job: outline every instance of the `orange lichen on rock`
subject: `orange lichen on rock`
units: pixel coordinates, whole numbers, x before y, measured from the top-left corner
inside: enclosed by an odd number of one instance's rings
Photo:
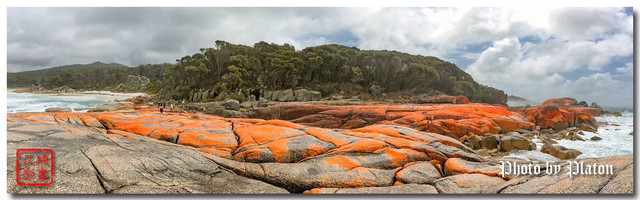
[[[337,155],[338,156],[333,156],[325,158],[324,161],[325,163],[330,164],[337,165],[342,167],[346,169],[352,169],[357,167],[361,165],[356,161],[355,161],[348,157],[347,156]]]
[[[234,131],[238,137],[240,141],[240,147],[255,143],[258,144],[263,144],[283,138],[298,136],[306,134],[302,131],[291,128],[278,126],[274,125],[267,124],[265,125],[258,125],[239,128],[234,129]]]
[[[323,193],[321,189],[317,188],[314,188],[306,191],[304,191],[304,194],[321,194]]]
[[[600,109],[596,108],[582,107],[577,107],[577,102],[574,98],[565,97],[563,98],[553,98],[544,101],[541,105],[527,108],[519,107],[512,108],[513,111],[522,113],[527,120],[534,123],[542,128],[552,128],[555,130],[560,130],[584,124],[596,129],[597,129],[597,124],[593,116],[600,114]]]
[[[136,138],[143,136],[181,145],[190,146],[208,156],[213,156],[217,163],[240,174],[258,178],[280,184],[290,184],[300,188],[390,186],[394,184],[396,173],[409,163],[427,161],[442,172],[442,164],[454,157],[472,161],[484,160],[456,139],[439,134],[421,131],[411,128],[380,123],[352,129],[332,129],[313,127],[281,120],[260,120],[228,119],[209,115],[193,114],[161,114],[154,112],[137,110],[93,113],[53,113],[9,114],[10,116],[50,124],[58,124],[73,134],[91,129],[104,130],[104,133]],[[406,116],[416,117],[420,113],[430,113],[424,106],[397,107],[393,119],[386,114],[390,107],[378,106],[369,112],[364,108],[355,106],[351,114],[356,113],[361,119],[376,121],[384,118],[389,124]],[[445,119],[437,121],[441,125],[440,129],[456,134],[461,131],[472,130],[469,126],[493,125],[487,121],[478,122]],[[465,114],[455,110],[458,120],[471,120],[470,116],[479,116],[473,113]],[[397,113],[409,113],[405,115]]]
[[[494,166],[471,162],[462,159],[456,158],[451,158],[446,161],[444,165],[445,174],[449,175],[464,174],[470,174],[474,173],[481,174],[486,174],[484,175],[499,177],[501,171],[499,166]],[[504,177],[507,179],[510,179],[514,177]]]
[[[223,158],[232,159],[231,153],[229,151],[217,149],[218,148],[204,148],[199,151],[206,153],[207,153],[218,156]]]
[[[135,137],[129,135],[130,133],[124,131],[114,130],[107,130],[106,134],[113,134],[122,136],[132,139]]]
[[[298,124],[317,127],[332,128],[354,129],[376,124],[383,124],[398,125],[413,128],[422,131],[434,132],[458,139],[466,135],[481,135],[487,133],[504,133],[519,129],[533,130],[535,125],[527,121],[519,114],[511,112],[502,106],[482,104],[437,104],[415,105],[362,105],[336,106],[309,104],[281,104],[271,107],[257,109],[261,111],[255,113],[272,113],[271,115],[265,116],[258,114],[251,116],[259,118],[287,120]],[[305,113],[305,115],[298,114]]]

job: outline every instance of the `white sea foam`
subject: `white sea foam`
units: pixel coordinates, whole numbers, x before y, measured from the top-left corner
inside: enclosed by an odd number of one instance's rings
[[[576,158],[587,158],[604,157],[616,155],[626,155],[633,154],[633,135],[628,134],[633,131],[633,113],[629,110],[622,112],[622,117],[606,116],[595,117],[598,122],[607,122],[611,125],[602,125],[598,127],[597,133],[583,131],[585,135],[580,135],[587,141],[555,140],[557,144],[583,153]],[[557,161],[558,159],[548,154],[539,151],[543,144],[539,139],[534,139],[533,141],[537,146],[537,150],[533,151],[526,151],[522,150],[512,151],[508,157],[513,157],[536,160],[547,161]],[[603,139],[597,141],[591,141],[590,137],[597,136]]]
[[[91,108],[96,107],[102,104],[115,102],[113,100],[130,98],[139,95],[139,93],[126,94],[114,93],[90,93],[84,94],[80,93],[62,94],[45,94],[19,93],[9,91],[7,93],[7,111],[11,113],[20,112],[43,112],[46,108],[57,107],[64,107],[73,109],[76,108]]]

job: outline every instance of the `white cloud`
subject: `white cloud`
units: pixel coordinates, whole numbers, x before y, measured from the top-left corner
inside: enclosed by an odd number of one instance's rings
[[[105,62],[119,62],[129,65],[152,63],[171,62],[182,56],[196,52],[201,48],[213,46],[215,40],[219,40],[248,45],[261,41],[292,44],[298,49],[319,44],[346,42],[332,37],[339,33],[350,34],[358,41],[348,41],[363,49],[385,49],[438,57],[448,61],[474,60],[470,66],[459,66],[471,74],[478,82],[516,94],[526,90],[522,96],[536,100],[559,96],[553,93],[569,87],[562,96],[572,96],[579,82],[594,81],[598,77],[602,84],[606,76],[616,80],[623,75],[628,78],[633,66],[611,66],[613,62],[622,57],[626,58],[633,54],[633,17],[625,14],[623,8],[543,8],[539,7],[491,8],[460,8],[9,8],[7,30],[9,71],[76,63],[87,63],[99,60]],[[491,44],[489,48],[478,49],[486,44]],[[630,84],[627,78],[619,84]]]
[[[563,8],[552,11],[550,17],[550,31],[556,36],[566,40],[583,40],[598,37],[611,31],[623,31],[628,34],[631,33],[629,28],[631,16],[626,16],[621,8]]]
[[[616,68],[616,71],[620,73],[625,74],[634,75],[632,74],[633,72],[633,63],[626,63],[625,67],[620,67]]]
[[[629,92],[632,85],[632,79],[627,78],[632,74],[632,66],[630,58],[633,53],[633,47],[632,16],[625,15],[621,9],[613,8],[564,8],[549,11],[548,26],[537,26],[535,22],[530,23],[534,27],[538,27],[540,32],[535,35],[540,41],[521,41],[517,36],[507,37],[493,42],[492,46],[482,51],[478,59],[465,70],[481,83],[505,90],[509,93],[540,101],[548,98],[562,96],[571,96],[597,99],[601,99],[606,103],[632,105],[632,96]],[[612,68],[611,63],[622,58],[630,60],[626,67]],[[574,77],[580,75],[572,80],[566,77]],[[611,74],[611,70],[620,74]],[[625,79],[617,80],[620,76]]]

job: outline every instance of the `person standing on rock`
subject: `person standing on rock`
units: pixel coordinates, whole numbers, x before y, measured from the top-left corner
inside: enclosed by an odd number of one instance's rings
[[[160,104],[159,111],[160,109],[160,114],[164,113],[163,112],[163,110],[164,104],[162,104],[164,103]]]

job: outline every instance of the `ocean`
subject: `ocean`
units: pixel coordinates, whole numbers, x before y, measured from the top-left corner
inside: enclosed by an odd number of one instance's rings
[[[577,158],[583,158],[604,157],[608,156],[633,154],[633,136],[628,134],[633,131],[633,113],[631,109],[622,110],[622,117],[604,116],[596,117],[597,122],[607,122],[611,125],[604,126],[600,126],[596,133],[584,131],[585,135],[581,136],[587,141],[556,140],[559,145],[569,148],[578,150],[583,153]],[[12,113],[19,112],[43,112],[46,108],[53,107],[82,108],[92,108],[107,103],[112,103],[116,99],[122,99],[135,96],[138,94],[120,94],[118,98],[114,93],[102,92],[95,92],[88,94],[67,95],[19,93],[8,91],[7,96],[7,110]],[[538,139],[533,140],[537,145],[537,151],[528,151],[520,150],[512,151],[507,157],[514,157],[546,161],[557,161],[558,159],[552,156],[539,151],[542,146],[542,141]],[[597,141],[588,140],[595,135],[603,139]]]
[[[18,112],[44,112],[46,108],[57,107],[64,107],[73,109],[78,108],[93,108],[106,103],[114,103],[116,99],[124,99],[136,96],[139,93],[125,94],[119,94],[107,92],[87,92],[84,94],[45,94],[19,93],[9,91],[7,93],[7,112],[13,113]]]

